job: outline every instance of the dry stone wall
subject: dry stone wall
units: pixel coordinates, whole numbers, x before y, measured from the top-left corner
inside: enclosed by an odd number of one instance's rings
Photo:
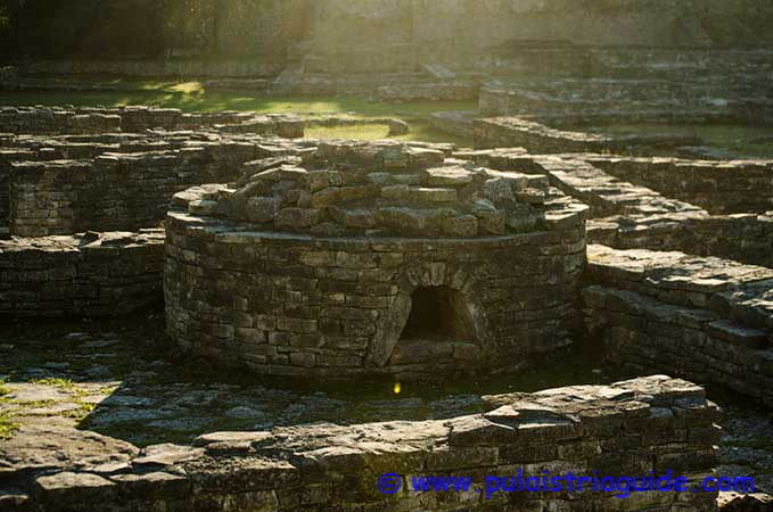
[[[24,317],[109,316],[129,313],[151,306],[158,307],[162,301],[163,243],[163,230],[144,230],[137,233],[121,232],[101,233],[89,232],[76,235],[0,240],[0,317]]]
[[[127,153],[105,154],[90,160],[60,160],[16,163],[12,165],[9,191],[11,199],[10,230],[12,234],[25,237],[72,233],[87,230],[130,230],[157,225],[163,218],[172,195],[192,185],[227,180],[239,176],[239,166],[214,168],[207,159],[207,152],[202,149],[184,149],[177,151],[133,154]]]
[[[227,180],[241,175],[243,163],[256,158],[276,154],[301,153],[314,144],[243,134],[151,131],[141,134],[120,133],[65,135],[10,134],[0,137],[0,213],[10,214],[10,233],[3,228],[2,236],[11,235],[11,239],[0,241],[0,316],[7,318],[32,317],[88,317],[121,315],[147,307],[162,307],[163,231],[145,229],[160,224],[173,193],[194,184]]]
[[[456,151],[454,157],[467,159],[499,170],[545,174],[557,188],[589,205],[591,217],[588,224],[588,241],[620,249],[651,249],[725,258],[754,265],[773,266],[773,225],[770,214],[746,213],[713,216],[698,206],[671,197],[694,198],[707,207],[717,210],[747,209],[763,211],[770,199],[767,186],[769,161],[736,161],[721,163],[663,158],[633,158],[588,154],[529,155],[521,149],[494,149],[496,150]],[[623,180],[607,171],[626,162],[634,162],[643,168],[671,168],[677,164],[683,165],[687,175],[680,183],[680,188],[690,192],[671,195],[664,185],[662,194],[643,186]],[[664,177],[671,184],[678,180]]]
[[[239,130],[261,135],[271,134],[291,138],[303,137],[303,123],[295,117],[278,115],[258,116],[250,112],[184,113],[180,109],[166,108],[139,107],[107,108],[20,107],[0,107],[0,133],[33,134],[97,134],[123,131],[133,133],[143,132],[152,129],[161,129],[170,131],[208,128],[216,130]]]
[[[618,179],[595,165],[598,155],[532,155],[520,150],[501,149],[490,151],[457,151],[455,157],[470,158],[475,161],[501,170],[544,174],[548,177],[552,185],[589,206],[591,217],[601,217],[616,214],[643,215],[672,214],[677,213],[684,216],[707,216],[706,211],[694,205],[664,196],[651,189]]]
[[[250,510],[274,511],[327,510],[349,511],[376,510],[393,511],[416,510],[448,512],[464,509],[485,511],[560,510],[632,511],[636,510],[697,512],[714,509],[715,492],[641,492],[622,500],[607,492],[500,492],[486,499],[485,476],[516,477],[519,468],[527,475],[561,474],[592,475],[594,470],[609,476],[684,475],[697,480],[709,475],[717,460],[718,408],[706,399],[704,389],[685,381],[659,375],[601,386],[581,386],[484,397],[487,413],[440,420],[378,423],[343,426],[325,424],[278,428],[270,432],[217,432],[200,436],[192,446],[155,445],[139,450],[128,444],[112,465],[55,467],[46,472],[8,475],[21,498],[11,512],[139,511],[153,509],[200,511]],[[475,484],[468,492],[413,492],[410,487],[411,476],[470,476]],[[397,473],[402,489],[389,497],[378,490],[377,481],[383,473]]]
[[[773,269],[749,266],[726,260],[689,256],[682,253],[641,250],[620,251],[601,246],[590,246],[587,277],[593,285],[583,289],[583,299],[591,335],[604,339],[608,359],[640,371],[650,371],[654,368],[703,383],[717,383],[756,398],[768,405],[773,405],[773,281]]]
[[[24,237],[74,233],[89,230],[134,230],[138,228],[156,226],[163,218],[172,196],[185,188],[199,184],[224,182],[236,179],[243,173],[242,165],[251,160],[277,153],[293,153],[303,149],[303,145],[293,145],[278,139],[272,142],[256,135],[220,135],[201,133],[196,136],[183,132],[167,135],[163,131],[146,138],[120,135],[106,137],[101,141],[90,136],[86,138],[40,139],[23,140],[18,150],[4,150],[10,161],[0,167],[0,193],[7,199],[10,234]]]
[[[619,158],[591,157],[587,161],[621,180],[649,187],[668,197],[676,198],[705,208],[713,214],[756,213],[773,209],[773,161],[707,161],[664,158]]]
[[[445,163],[443,152],[388,143],[366,144],[325,143],[303,160],[273,159],[254,163],[254,172],[232,187],[214,186],[191,189],[175,197],[179,209],[168,214],[166,292],[169,333],[185,349],[233,365],[242,365],[263,373],[342,376],[369,373],[397,373],[404,376],[487,367],[522,366],[530,356],[564,346],[573,324],[576,285],[584,263],[584,208],[549,187],[544,176],[502,172]],[[422,332],[414,336],[404,335],[414,307],[424,302],[417,290],[442,293],[446,302],[435,322],[448,325],[448,332]]]
[[[588,224],[588,241],[621,249],[633,249],[637,248],[684,252],[690,254],[719,257],[755,265],[773,267],[773,214],[741,214],[701,217],[673,214],[671,215],[633,216],[616,216],[590,220]]]
[[[522,147],[535,153],[602,152],[615,152],[639,154],[659,148],[672,148],[683,146],[695,145],[699,142],[693,137],[675,134],[633,135],[612,136],[576,131],[568,131],[552,128],[537,122],[515,117],[477,118],[474,123],[475,146],[481,148]]]

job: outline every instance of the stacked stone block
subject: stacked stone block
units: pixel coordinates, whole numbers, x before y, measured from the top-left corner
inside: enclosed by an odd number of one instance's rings
[[[369,510],[397,511],[420,510],[447,512],[462,510],[503,511],[542,510],[652,511],[657,512],[714,510],[717,492],[638,492],[623,500],[608,492],[501,492],[485,497],[485,476],[516,477],[518,469],[531,476],[574,474],[584,476],[636,477],[685,476],[694,484],[709,475],[717,459],[715,444],[719,438],[718,408],[706,399],[703,389],[688,382],[663,376],[653,376],[602,386],[576,386],[536,392],[484,397],[488,412],[442,420],[364,424],[350,426],[314,425],[278,428],[271,432],[216,432],[200,436],[192,446],[154,445],[128,455],[126,463],[91,467],[58,467],[18,484],[27,499],[19,501],[13,512],[106,510],[262,510],[266,511],[335,510],[346,512]],[[467,492],[413,492],[411,477],[427,475],[472,477],[473,484]],[[384,473],[394,473],[401,488],[389,496],[379,491],[378,480]]]
[[[11,133],[44,134],[95,134],[115,132],[140,133],[149,130],[159,129],[168,131],[198,129],[222,130],[228,132],[253,133],[263,135],[274,135],[290,138],[303,137],[303,122],[294,116],[280,115],[257,115],[253,113],[232,111],[216,113],[183,113],[180,109],[139,107],[105,108],[22,107],[0,107],[0,132]]]
[[[160,225],[173,194],[190,186],[210,182],[221,182],[241,177],[244,162],[271,155],[303,153],[310,144],[247,133],[149,131],[141,134],[109,133],[50,135],[16,133],[0,136],[0,213],[2,220],[0,236],[12,238],[0,244],[0,317],[25,317],[104,316],[128,313],[162,303],[163,238],[143,231]],[[143,129],[143,123],[177,128],[211,123],[217,131],[220,124],[245,119],[232,113],[183,115],[179,112],[144,108],[120,109],[131,129]],[[65,130],[59,122],[68,119],[67,109],[5,109],[6,119],[26,119],[24,128],[41,132]],[[101,109],[85,109],[77,115],[102,115]],[[287,123],[288,127],[298,130],[298,124]],[[253,115],[246,120],[258,123]]]
[[[584,206],[574,204],[548,185],[544,177],[443,164],[443,153],[390,144],[325,144],[298,166],[281,159],[255,162],[256,173],[229,187],[212,185],[176,195],[178,208],[167,215],[167,249],[166,292],[169,332],[182,348],[233,365],[242,365],[264,373],[333,375],[375,373],[418,374],[452,370],[522,366],[529,356],[564,346],[573,324],[574,291],[584,260]],[[441,287],[459,294],[465,316],[470,316],[474,331],[461,339],[421,340],[420,346],[401,345],[401,333],[411,310],[411,296],[415,289]]]
[[[596,156],[589,158],[589,162],[622,180],[651,188],[669,197],[676,198],[705,208],[713,214],[758,213],[773,209],[773,162],[763,160],[755,161],[707,161],[666,158],[613,158]]]
[[[587,322],[592,335],[603,338],[608,359],[640,371],[651,371],[655,368],[703,383],[717,383],[756,398],[768,405],[773,405],[773,279],[773,270],[739,264],[731,261],[644,250],[620,251],[601,246],[589,246],[588,276],[592,285],[583,291]]]
[[[692,217],[707,216],[707,211],[688,203],[667,197],[651,189],[619,179],[600,168],[593,157],[586,155],[528,155],[518,151],[496,150],[489,152],[481,151],[468,155],[477,160],[498,169],[544,173],[553,185],[569,195],[582,201],[590,207],[591,217],[601,217],[618,214],[649,216],[663,214],[678,214]]]
[[[28,239],[18,238],[0,242],[0,317],[27,317],[106,316],[124,314],[151,306],[158,307],[162,299],[163,245],[163,230],[145,230],[138,233],[121,232],[103,233],[88,232],[77,235],[44,237]]]
[[[140,153],[105,153],[91,160],[59,160],[12,163],[10,193],[11,197],[10,228],[12,234],[25,237],[72,233],[88,230],[131,230],[156,225],[162,220],[173,194],[193,185],[232,179],[240,175],[239,165],[213,165],[208,152],[200,148],[190,148],[181,150]],[[248,146],[246,160],[255,154],[255,146]]]
[[[766,214],[737,214],[722,216],[687,216],[680,214],[674,214],[643,216],[616,216],[590,220],[588,224],[588,238],[591,242],[621,249],[652,249],[668,251],[676,251],[705,256],[714,256],[755,265],[773,267],[773,212]]]
[[[479,148],[523,147],[534,153],[605,152],[615,152],[639,154],[650,152],[654,149],[671,148],[683,146],[696,145],[698,141],[693,137],[674,134],[660,134],[606,135],[577,131],[569,131],[553,128],[535,121],[517,117],[476,118],[474,125],[475,145]]]
[[[588,224],[589,241],[620,249],[654,249],[730,259],[754,265],[773,266],[773,222],[770,214],[743,213],[713,216],[698,206],[670,197],[671,188],[663,186],[663,195],[642,185],[647,179],[636,180],[636,184],[626,181],[618,168],[630,165],[643,169],[662,169],[663,180],[673,184],[678,180],[681,188],[691,192],[675,195],[698,200],[706,207],[719,211],[739,209],[752,210],[764,207],[770,200],[766,184],[769,162],[764,160],[751,162],[741,161],[716,163],[665,158],[641,159],[591,154],[530,155],[518,148],[454,152],[454,157],[468,160],[500,170],[546,174],[554,186],[589,205],[591,218]],[[664,181],[653,180],[653,187],[660,187]],[[734,180],[738,183],[731,186],[726,183]],[[686,174],[679,174],[681,168]]]

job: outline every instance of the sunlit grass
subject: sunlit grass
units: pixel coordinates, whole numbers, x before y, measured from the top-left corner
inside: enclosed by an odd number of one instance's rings
[[[16,422],[12,421],[10,414],[6,413],[0,412],[0,440],[6,440],[11,438],[21,426]]]
[[[371,140],[390,139],[404,141],[447,142],[454,143],[461,147],[468,147],[472,145],[472,141],[457,137],[438,131],[426,123],[411,123],[411,130],[408,134],[397,136],[389,136],[389,129],[386,124],[378,123],[368,123],[366,124],[339,126],[308,126],[305,131],[305,137],[311,139],[338,139]]]
[[[602,126],[580,127],[580,129],[588,129],[598,133],[621,134],[654,134],[671,133],[682,134],[696,137],[702,140],[704,145],[725,149],[737,154],[767,158],[773,158],[773,130],[769,127],[732,124],[669,124],[640,123],[638,124],[615,124]]]
[[[116,107],[138,105],[148,105],[158,107],[178,108],[186,112],[234,110],[239,111],[250,111],[262,114],[275,113],[293,113],[310,117],[328,115],[344,116],[349,115],[359,118],[398,117],[409,120],[411,124],[411,132],[407,135],[393,138],[400,140],[418,140],[430,142],[452,142],[462,146],[472,146],[472,141],[452,136],[434,129],[428,123],[420,121],[436,111],[459,110],[470,110],[475,108],[475,101],[414,101],[396,104],[373,101],[357,96],[268,96],[257,93],[230,91],[208,91],[201,81],[175,82],[156,80],[128,82],[118,79],[122,88],[114,90],[76,91],[10,91],[0,92],[0,105],[44,105],[55,106],[60,105]],[[333,138],[371,140],[387,138],[389,129],[384,123],[367,124],[337,127],[307,127],[307,138]],[[100,84],[113,83],[104,79]]]
[[[384,139],[388,137],[388,126],[383,124],[364,124],[360,125],[340,126],[326,127],[328,126],[311,126],[306,129],[306,138],[317,139],[344,139],[371,140]]]
[[[261,113],[274,113],[291,112],[310,115],[351,114],[370,117],[386,116],[423,117],[438,111],[475,109],[476,101],[414,101],[397,104],[374,101],[355,96],[309,96],[295,97],[267,96],[258,92],[207,90],[201,82],[193,81],[178,83],[166,81],[146,81],[134,83],[131,87],[121,81],[123,88],[114,90],[97,90],[73,91],[61,90],[39,91],[0,91],[0,104],[22,106],[38,105],[111,106],[146,105],[175,108],[188,112],[229,110],[250,111]]]

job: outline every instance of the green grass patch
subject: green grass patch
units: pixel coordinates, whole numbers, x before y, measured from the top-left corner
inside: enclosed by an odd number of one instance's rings
[[[748,156],[762,158],[773,158],[773,131],[770,127],[730,124],[676,124],[672,125],[651,123],[643,123],[639,124],[616,124],[600,126],[577,127],[581,130],[585,129],[597,133],[603,133],[615,135],[645,134],[663,134],[667,133],[687,135],[699,138],[705,145],[722,149],[741,156]]]
[[[306,138],[317,139],[346,139],[369,140],[384,139],[388,137],[388,127],[383,124],[363,124],[359,125],[333,126],[311,126],[306,128]]]
[[[59,378],[43,378],[39,379],[34,379],[29,382],[35,384],[53,386],[62,389],[77,391],[78,389],[76,385],[73,381],[69,379]]]
[[[395,138],[406,141],[451,142],[464,147],[472,147],[472,140],[461,139],[432,128],[428,123],[421,121],[434,112],[454,110],[474,110],[477,106],[477,101],[411,101],[397,104],[375,101],[359,96],[268,96],[260,93],[231,91],[208,91],[200,81],[181,82],[158,81],[126,82],[115,80],[99,82],[116,90],[80,90],[0,91],[0,104],[22,106],[41,105],[45,106],[114,107],[141,105],[180,109],[185,112],[208,112],[228,110],[255,112],[261,114],[293,113],[308,117],[328,115],[349,115],[359,118],[398,117],[411,121],[411,134]],[[363,125],[340,127],[307,127],[307,138],[334,138],[372,140],[387,138],[388,129],[385,125],[375,123]]]
[[[189,82],[148,81],[137,82],[130,86],[125,83],[115,90],[84,90],[80,91],[52,90],[0,91],[0,103],[6,105],[28,106],[33,105],[55,106],[60,105],[116,107],[134,105],[147,105],[179,109],[190,112],[232,110],[262,113],[296,113],[312,115],[323,115],[352,113],[359,116],[370,117],[398,115],[404,117],[424,117],[434,112],[452,110],[471,110],[477,108],[476,100],[462,101],[412,101],[396,104],[370,100],[360,96],[269,96],[256,92],[207,90],[202,83],[193,81]]]
[[[11,438],[20,428],[20,424],[13,421],[11,415],[7,413],[0,412],[0,440],[6,440]]]
[[[473,141],[447,134],[433,128],[427,123],[411,123],[411,132],[400,136],[389,136],[389,129],[386,124],[374,123],[340,126],[308,126],[305,131],[305,137],[311,139],[340,139],[371,140],[390,139],[404,141],[447,142],[454,143],[461,147],[469,147],[473,146]]]
[[[77,399],[76,404],[79,408],[64,413],[64,416],[71,418],[73,418],[76,422],[80,423],[86,420],[89,415],[93,412],[97,405],[98,404],[88,403]]]
[[[0,397],[4,396],[10,393],[11,389],[7,386],[5,381],[4,379],[0,379]]]

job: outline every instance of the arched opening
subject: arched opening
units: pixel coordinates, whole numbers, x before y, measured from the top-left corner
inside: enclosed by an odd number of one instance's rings
[[[474,338],[472,324],[468,308],[461,293],[446,286],[438,286],[434,287],[421,287],[416,289],[411,296],[412,305],[407,321],[400,338],[405,340],[416,339],[439,340],[470,340]]]

